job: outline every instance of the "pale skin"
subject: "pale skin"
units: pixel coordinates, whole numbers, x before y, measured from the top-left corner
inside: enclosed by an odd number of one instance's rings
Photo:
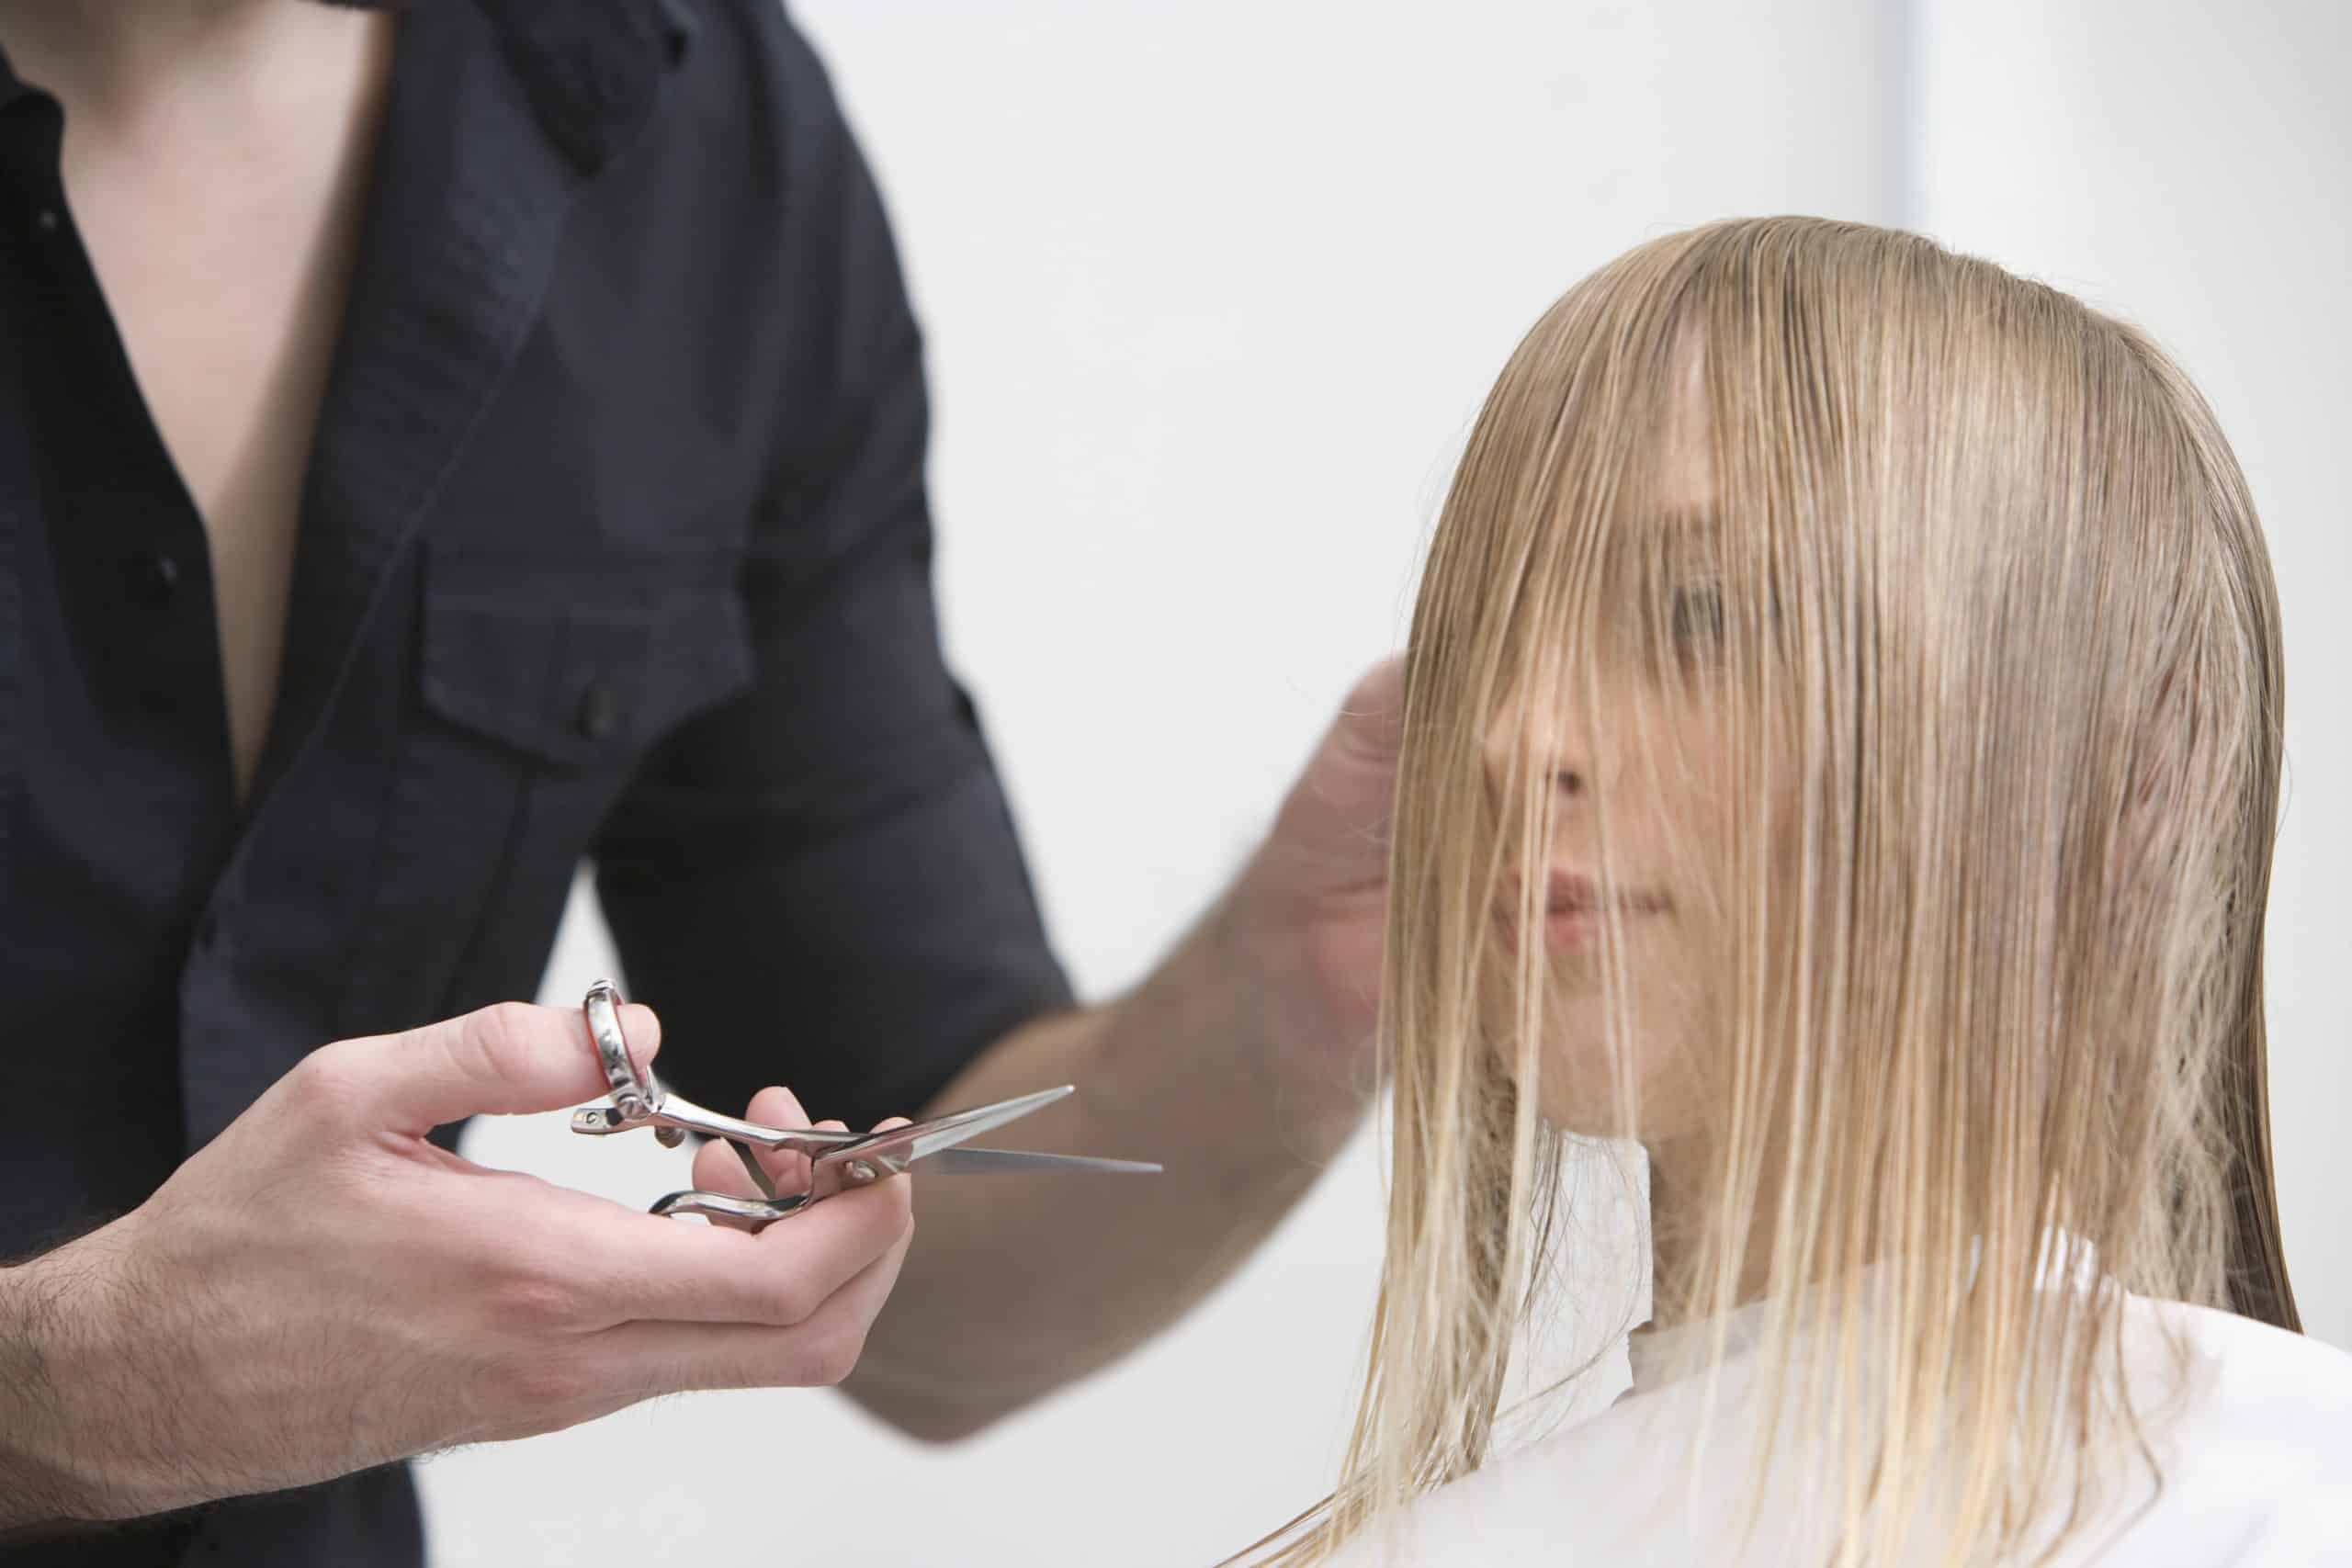
[[[1082,1094],[1023,1123],[1022,1146],[1162,1160],[1161,1178],[926,1183],[923,1246],[911,1249],[912,1181],[902,1178],[831,1201],[759,1236],[665,1221],[455,1158],[423,1139],[427,1127],[470,1114],[548,1111],[601,1091],[576,1014],[509,1005],[398,1037],[323,1045],[130,1215],[0,1276],[0,1527],[128,1516],[303,1483],[451,1443],[548,1430],[673,1389],[835,1383],[908,1432],[939,1439],[968,1433],[1140,1342],[1216,1287],[1314,1180],[1368,1104],[1399,671],[1388,663],[1351,693],[1247,868],[1154,975],[1116,1002],[1037,1021],[984,1050],[924,1113],[1073,1080]],[[66,105],[65,190],[151,411],[208,530],[236,782],[250,789],[275,694],[300,486],[348,273],[396,18],[268,0],[144,0],[141,5],[0,0],[0,35],[17,71]],[[752,1113],[796,1125],[799,1108],[772,1089]],[[650,1056],[659,1024],[633,1007],[626,1027]],[[707,1150],[698,1180],[741,1180]]]

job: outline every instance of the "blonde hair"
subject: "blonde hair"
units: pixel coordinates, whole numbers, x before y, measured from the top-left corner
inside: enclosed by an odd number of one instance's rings
[[[1704,694],[1725,735],[1719,847],[1680,852],[1726,934],[1709,1040],[1675,1043],[1706,1088],[1695,1223],[1655,1287],[1668,1314],[1717,1321],[1761,1286],[1771,1411],[1821,1434],[1807,1472],[1832,1502],[1839,1562],[1893,1556],[1932,1497],[1951,1562],[2014,1552],[2050,1505],[2079,1522],[2109,1471],[2084,1457],[2145,1450],[2117,1354],[2120,1292],[2216,1304],[2296,1327],[2278,1235],[2264,1092],[2262,934],[2279,781],[2280,660],[2274,587],[2247,487],[2209,408],[2146,337],[2058,292],[1913,235],[1842,222],[1784,218],[1723,222],[1645,243],[1574,288],[1523,338],[1484,405],[1442,511],[1411,627],[1379,1028],[1395,1104],[1387,1250],[1363,1399],[1338,1491],[1263,1543],[1269,1562],[1307,1563],[1487,1458],[1513,1342],[1549,1258],[1560,1133],[1538,1116],[1544,1021],[1559,993],[1543,951],[1541,868],[1562,807],[1545,763],[1522,738],[1498,778],[1491,736],[1498,713],[1594,710],[1604,670],[1644,669],[1643,714]],[[1600,938],[1585,980],[1600,996],[1614,1132],[1646,1132],[1609,788],[1579,799],[1596,844]],[[1695,398],[1713,472],[1713,543],[1658,526],[1663,433]],[[2051,1275],[2043,1247],[2054,1234],[2097,1263]],[[1693,573],[1710,584],[1691,655]],[[1517,940],[1498,936],[1498,899],[1517,908]]]

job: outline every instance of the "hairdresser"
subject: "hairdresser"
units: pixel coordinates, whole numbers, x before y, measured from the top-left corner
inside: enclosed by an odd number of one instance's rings
[[[775,6],[722,0],[436,0],[396,12],[276,0],[0,1],[0,1064],[9,1111],[0,1268],[0,1562],[417,1564],[424,1547],[403,1455],[552,1428],[678,1388],[832,1383],[899,1429],[933,1439],[971,1433],[1164,1327],[1242,1260],[1361,1115],[1379,942],[1394,671],[1375,672],[1336,721],[1256,855],[1159,972],[1114,1005],[1080,1010],[1047,945],[974,708],[943,665],[930,583],[922,351],[880,204],[817,62]],[[526,1007],[584,859],[638,997],[625,1024],[639,1054],[690,1041],[669,1081],[700,1101],[766,1120],[875,1122],[1074,1080],[1083,1094],[1023,1125],[1023,1144],[1162,1160],[1156,1181],[1024,1183],[1019,1204],[970,1193],[889,1181],[759,1235],[670,1223],[457,1157],[454,1122],[580,1102],[600,1089],[575,1012]]]

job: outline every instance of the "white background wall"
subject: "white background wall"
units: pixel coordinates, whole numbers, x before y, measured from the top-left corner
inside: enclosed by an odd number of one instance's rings
[[[2313,1330],[2352,1346],[2352,1242],[2338,1217],[2352,1163],[2336,1124],[2351,1107],[2351,840],[2338,807],[2352,783],[2346,415],[2351,412],[2352,117],[2340,84],[2352,54],[2346,6],[2018,0],[1521,0],[1423,5],[1296,0],[803,0],[795,12],[826,55],[889,197],[931,344],[940,582],[952,656],[974,687],[1013,797],[1056,941],[1084,996],[1107,997],[1138,977],[1240,862],[1351,677],[1403,639],[1415,573],[1452,461],[1487,386],[1525,325],[1575,278],[1645,236],[1719,215],[1798,210],[1921,227],[2139,320],[2177,352],[2217,405],[2263,504],[2286,601],[2292,789],[2274,908],[2272,1081],[2290,1256]],[[1346,1416],[1380,1247],[1378,1173],[1362,1140],[1253,1263],[1204,1310],[1136,1358],[967,1445],[931,1451],[899,1440],[830,1394],[756,1393],[673,1400],[550,1438],[442,1457],[422,1472],[438,1561],[451,1568],[563,1562],[1208,1563],[1321,1495]],[[635,1202],[674,1183],[677,1156],[571,1138],[554,1117],[481,1126],[469,1152]],[[568,1005],[612,960],[591,899],[575,898],[543,998]]]

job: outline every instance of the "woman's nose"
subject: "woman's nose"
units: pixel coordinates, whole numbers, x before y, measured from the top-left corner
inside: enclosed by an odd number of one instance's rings
[[[1482,755],[1490,785],[1498,792],[1509,790],[1514,778],[1536,783],[1571,799],[1583,796],[1591,785],[1588,747],[1577,737],[1569,716],[1555,703],[1528,702],[1516,692],[1498,706],[1483,738]]]

